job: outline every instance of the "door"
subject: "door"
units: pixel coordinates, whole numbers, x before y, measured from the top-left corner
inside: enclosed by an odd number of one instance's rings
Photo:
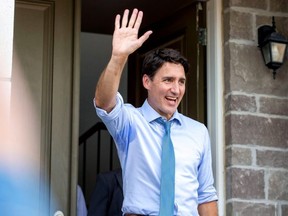
[[[49,206],[49,215],[53,215],[57,211],[62,212],[64,216],[76,215],[77,150],[78,132],[78,95],[79,89],[78,51],[78,33],[80,34],[78,9],[80,4],[78,0],[58,0],[54,1],[44,0],[16,0],[15,7],[13,52],[11,95],[11,109],[12,125],[15,141],[21,144],[25,149],[29,149],[30,153],[24,157],[33,167],[36,174],[34,181],[39,194],[39,205]]]
[[[190,64],[190,72],[186,75],[187,79],[186,92],[179,107],[179,111],[184,114],[201,122],[206,123],[206,99],[205,56],[206,47],[201,45],[198,41],[199,37],[198,36],[201,29],[205,29],[206,25],[205,21],[206,13],[206,3],[204,2],[200,3],[194,2],[171,16],[166,18],[160,22],[152,25],[148,28],[141,31],[144,32],[151,29],[153,33],[148,40],[144,43],[142,47],[131,56],[129,60],[128,77],[128,98],[129,102],[136,106],[141,106],[146,96],[146,91],[142,85],[141,68],[144,55],[152,49],[167,47],[179,50],[188,60]]]

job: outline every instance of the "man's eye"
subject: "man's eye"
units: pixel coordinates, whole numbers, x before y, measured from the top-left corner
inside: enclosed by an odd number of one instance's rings
[[[180,80],[179,83],[183,85],[185,85],[185,80]]]

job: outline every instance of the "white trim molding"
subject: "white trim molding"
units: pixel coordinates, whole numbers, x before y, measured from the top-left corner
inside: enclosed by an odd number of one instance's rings
[[[222,3],[218,0],[212,0],[207,2],[207,90],[207,110],[208,128],[210,133],[211,139],[213,163],[213,167],[215,179],[215,184],[218,194],[218,206],[219,216],[225,216],[225,151],[224,128],[224,97],[223,90],[224,92],[223,73],[223,50],[222,27]]]

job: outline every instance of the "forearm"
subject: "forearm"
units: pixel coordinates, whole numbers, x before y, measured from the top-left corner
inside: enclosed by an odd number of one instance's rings
[[[95,100],[96,106],[101,108],[109,112],[113,109],[116,103],[116,95],[119,88],[119,85],[123,69],[127,61],[128,57],[118,56],[113,56],[113,54],[108,64],[102,73],[96,86],[95,96]]]
[[[112,55],[110,60],[106,68],[102,73],[96,86],[95,95],[95,100],[96,106],[101,108],[109,112],[113,109],[116,104],[116,95],[118,90],[121,77],[123,69],[127,61],[129,55],[139,48],[148,38],[152,31],[148,31],[138,39],[139,28],[142,21],[143,12],[136,9],[134,9],[129,21],[128,19],[129,10],[125,9],[121,23],[120,16],[121,15],[117,15],[115,19],[115,27],[113,35],[112,48]]]
[[[204,203],[199,205],[198,207],[198,211],[200,216],[216,216],[218,215],[218,211],[217,202],[215,201],[211,201],[213,202]]]

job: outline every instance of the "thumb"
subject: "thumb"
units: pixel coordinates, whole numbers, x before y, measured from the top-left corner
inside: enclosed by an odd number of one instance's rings
[[[138,39],[141,45],[146,41],[153,32],[151,30],[146,32]]]

